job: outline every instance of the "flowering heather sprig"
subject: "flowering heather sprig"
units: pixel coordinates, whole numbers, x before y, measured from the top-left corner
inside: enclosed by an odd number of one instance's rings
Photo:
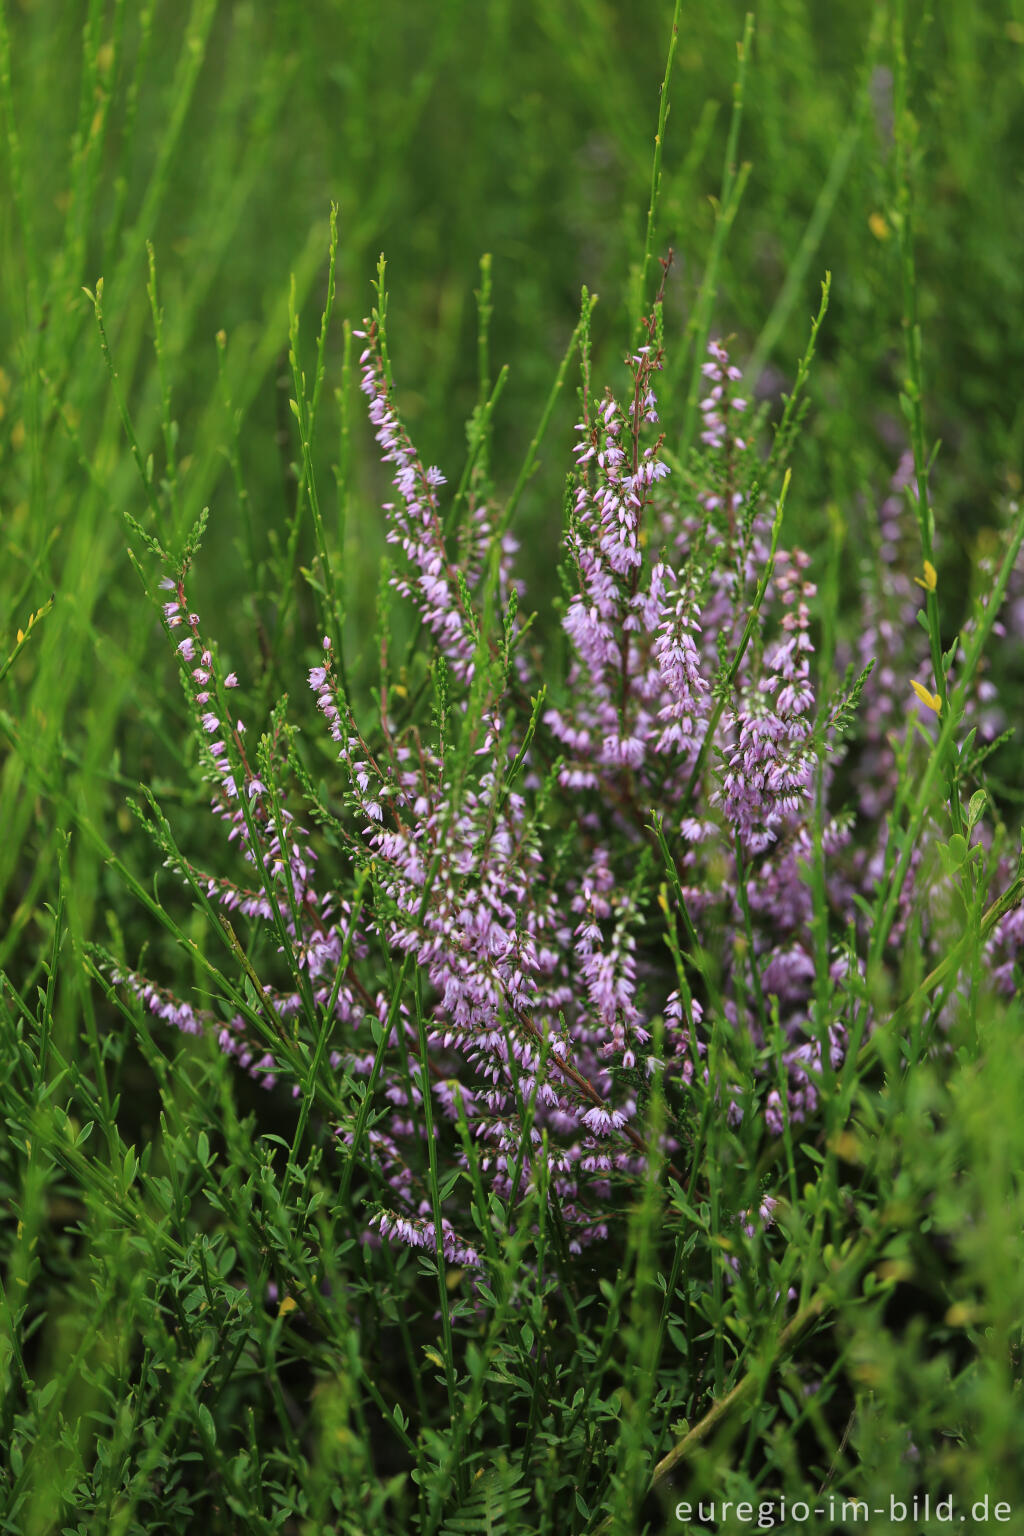
[[[396,575],[391,579],[398,593],[413,600],[460,683],[468,682],[474,673],[475,624],[467,609],[456,567],[451,564],[446,549],[438,493],[447,480],[436,466],[424,467],[405,431],[391,398],[376,323],[367,322],[367,328],[353,333],[367,343],[360,357],[361,388],[369,401],[369,412],[384,463],[395,467],[393,483],[401,499],[383,506],[388,515],[388,542],[402,545],[414,576]],[[490,540],[491,527],[483,507],[476,509],[475,535],[463,567],[464,579],[478,576],[482,563],[481,553]],[[509,539],[502,546],[502,568],[507,586],[509,559],[516,545]]]
[[[238,1065],[266,1089],[276,1087],[278,1066],[273,1055],[252,1039],[245,1020],[236,1013],[225,1024],[209,1011],[194,1009],[190,1004],[134,972],[111,967],[111,980],[134,994],[155,1017],[174,1026],[185,1034],[198,1036],[214,1033],[222,1051],[237,1060]],[[268,988],[264,998],[281,1018],[297,1010],[298,998],[293,1009],[289,999],[277,996]],[[340,1058],[334,1056],[331,1065],[339,1065]]]
[[[652,379],[663,363],[660,352],[644,346],[631,359],[633,386],[630,408],[624,411],[609,393],[591,421],[580,424],[575,460],[581,477],[575,496],[568,548],[580,588],[570,601],[563,623],[575,654],[568,679],[574,705],[571,718],[560,708],[549,709],[544,721],[569,753],[560,777],[564,788],[587,789],[625,771],[646,779],[652,756],[670,750],[686,733],[697,745],[700,733],[689,711],[699,712],[710,689],[693,665],[686,600],[672,567],[665,560],[645,563],[642,550],[651,533],[644,520],[656,487],[670,472],[660,455],[662,439],[644,444],[644,427],[658,421]],[[659,722],[675,719],[674,734]]]
[[[712,340],[708,346],[708,359],[702,366],[702,375],[711,383],[709,393],[701,402],[702,424],[701,441],[718,455],[721,465],[719,485],[699,492],[700,503],[709,514],[724,509],[730,537],[734,536],[736,514],[744,499],[734,483],[734,455],[746,451],[746,441],[734,432],[732,413],[742,414],[746,408],[746,400],[733,394],[731,387],[742,378],[741,370],[731,364],[725,343]]]
[[[814,701],[809,662],[813,648],[809,634],[809,601],[817,589],[800,575],[810,561],[803,551],[794,551],[791,564],[788,552],[778,551],[776,565],[784,568],[776,583],[776,594],[789,610],[781,620],[786,636],[769,650],[756,691],[748,689],[743,702],[733,713],[735,738],[723,753],[727,766],[721,786],[712,793],[711,802],[720,805],[748,854],[762,853],[774,841],[788,817],[798,816],[806,805],[814,767],[809,713]]]
[[[703,417],[702,441],[711,448],[724,449],[731,435],[728,413],[730,409],[741,412],[746,408],[746,400],[731,395],[731,385],[742,378],[741,370],[730,364],[727,349],[721,342],[713,341],[708,345],[709,360],[702,365],[702,374],[712,382],[711,390],[700,406]],[[742,450],[747,446],[741,438],[733,438],[736,449]]]
[[[239,845],[257,883],[247,887],[220,875],[211,875],[173,854],[165,861],[224,909],[258,920],[272,930],[290,965],[296,990],[263,989],[263,1002],[280,1021],[298,1014],[303,1008],[302,985],[309,985],[311,1001],[322,1007],[333,997],[337,1021],[355,1027],[364,1015],[364,1001],[346,979],[336,984],[335,971],[346,950],[355,959],[367,953],[362,933],[351,928],[353,914],[349,901],[331,892],[321,896],[313,882],[317,856],[284,799],[276,773],[274,794],[250,764],[242,720],[231,721],[224,691],[239,686],[234,671],[222,677],[213,650],[203,642],[198,614],[188,607],[183,576],[161,579],[161,589],[176,594],[163,604],[163,616],[183,668],[183,679],[192,703],[206,779],[212,784],[211,810],[227,827],[227,841]],[[275,1084],[279,1067],[270,1053],[253,1043],[244,1020],[237,1015],[218,1027],[219,1045],[268,1086]],[[159,988],[128,972],[121,978],[155,1014],[192,1033],[217,1024],[211,1015],[200,1015]],[[275,736],[270,743],[268,758],[271,769],[277,768],[278,744]],[[177,641],[175,631],[183,628],[189,633]]]
[[[429,1214],[429,1202],[423,1202],[423,1212],[415,1217],[388,1211],[375,1212],[369,1222],[383,1238],[391,1238],[415,1248],[424,1250],[432,1255],[440,1249],[447,1263],[473,1269],[480,1264],[478,1249],[462,1241],[447,1218],[442,1218],[440,1246],[437,1242],[436,1224]]]
[[[225,690],[239,686],[234,671],[221,678],[214,655],[201,639],[199,614],[188,610],[183,577],[162,579],[161,588],[177,592],[162,608],[169,631],[185,624],[190,633],[175,646],[185,669],[186,682],[200,726],[208,779],[215,786],[210,808],[229,826],[228,842],[238,841],[248,862],[266,871],[266,886],[260,891],[244,893],[232,884],[211,878],[207,881],[208,895],[218,895],[228,908],[240,907],[249,915],[270,916],[276,909],[294,941],[297,936],[294,913],[298,909],[311,914],[323,904],[311,881],[316,858],[305,829],[294,825],[294,814],[279,802],[277,811],[269,801],[266,784],[251,767],[244,740],[246,728],[241,720],[231,721],[226,708]]]

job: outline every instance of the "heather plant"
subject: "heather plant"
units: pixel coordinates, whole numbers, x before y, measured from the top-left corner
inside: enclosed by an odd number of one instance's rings
[[[1016,771],[1023,525],[1011,462],[1020,427],[1008,402],[1016,213],[990,218],[1013,162],[980,120],[1013,129],[1015,20],[954,4],[923,20],[901,8],[642,15],[546,0],[528,27],[504,4],[409,11],[196,4],[182,18],[158,4],[83,13],[80,79],[68,90],[72,11],[0,5],[5,243],[25,314],[0,313],[4,592],[18,621],[0,658],[0,887],[8,893],[0,942],[0,1500],[4,1529],[22,1532],[575,1532],[918,1528],[1019,1520],[1021,1485],[1021,867]],[[653,26],[672,20],[651,165],[637,121]],[[379,264],[372,315],[353,330],[380,241],[399,256],[392,307]],[[716,121],[711,85],[738,38],[730,109]],[[802,312],[826,251],[831,267],[808,338]],[[260,242],[236,237],[263,210]],[[310,345],[309,294],[324,295]]]
[[[886,546],[861,637],[885,662],[873,689],[874,657],[824,690],[811,631],[817,592],[806,553],[781,544],[790,473],[759,452],[726,345],[709,343],[700,449],[685,466],[666,455],[655,390],[664,357],[660,295],[629,364],[626,404],[591,388],[588,298],[579,327],[581,420],[567,484],[561,616],[563,680],[534,675],[547,650],[514,569],[515,543],[485,482],[470,480],[446,502],[445,475],[421,462],[402,422],[391,372],[382,268],[377,307],[359,337],[362,392],[395,496],[382,510],[401,563],[385,567],[375,709],[362,721],[330,634],[307,678],[321,721],[320,782],[281,707],[254,750],[232,704],[239,677],[224,670],[187,591],[203,524],[176,561],[146,538],[161,568],[163,622],[179,660],[212,809],[249,871],[235,880],[184,855],[155,800],[140,811],[165,861],[224,932],[249,984],[204,1009],[96,952],[102,971],[159,1019],[212,1041],[269,1092],[287,1091],[330,1132],[340,1201],[355,1217],[351,1235],[367,1254],[416,1249],[439,1278],[440,1319],[455,1426],[427,1506],[429,1522],[458,1494],[457,1464],[483,1408],[483,1383],[501,1338],[540,1295],[549,1307],[586,1252],[601,1271],[625,1245],[637,1266],[657,1262],[654,1232],[636,1234],[667,1182],[677,1228],[673,1274],[709,1215],[727,1238],[705,1281],[713,1308],[760,1294],[793,1339],[825,1310],[811,1279],[823,1229],[793,1258],[799,1168],[820,1125],[834,1161],[874,1058],[899,1071],[949,1052],[961,1007],[992,1000],[978,957],[1000,955],[991,981],[1011,994],[1020,884],[986,822],[987,791],[973,787],[988,747],[957,723],[989,702],[978,668],[1024,534],[1020,523],[973,615],[942,660],[946,701],[930,690],[928,639],[911,620],[914,580],[899,571],[901,467],[880,518]],[[912,766],[971,795],[964,828],[936,851],[954,893],[934,892],[935,801],[906,802]],[[894,1014],[889,997],[907,983],[890,945],[911,933],[929,970]],[[858,1271],[872,1249],[857,1218],[832,1212],[832,1243]],[[389,592],[418,614],[417,637],[396,670]],[[457,1332],[481,1320],[488,1346],[456,1390]],[[663,1307],[636,1342],[652,1384],[671,1315]],[[620,1477],[611,1458],[604,1476],[613,1511],[642,1493],[637,1467]],[[252,919],[244,950],[218,909]],[[706,1362],[715,1382],[729,1377],[722,1339]],[[863,704],[868,726],[844,762],[850,728]],[[929,560],[916,584],[927,603],[938,585]],[[779,493],[766,511],[762,484],[775,476]],[[260,1279],[271,1296],[295,1278]]]
[[[390,1193],[373,1226],[472,1268],[480,1252],[441,1212],[417,1143],[435,1138],[434,1117],[457,1124],[512,1223],[521,1201],[534,1199],[539,1159],[571,1252],[607,1233],[607,1205],[642,1168],[647,1136],[640,1109],[654,1075],[685,1086],[702,1066],[709,1005],[757,1051],[784,1037],[783,1083],[764,1094],[723,1081],[712,1086],[726,1116],[761,1112],[774,1135],[816,1107],[823,1038],[831,1072],[842,1063],[845,1028],[837,1020],[817,1035],[808,1014],[816,968],[803,939],[813,915],[801,861],[811,861],[814,770],[823,771],[840,718],[853,707],[867,673],[813,717],[808,556],[779,548],[782,508],[767,527],[745,442],[734,429],[745,409],[724,344],[710,343],[701,460],[689,496],[667,494],[654,384],[662,365],[660,301],[644,324],[648,342],[631,357],[629,404],[589,393],[588,307],[581,323],[583,390],[569,501],[564,629],[570,654],[563,707],[544,708],[545,686],[530,676],[500,509],[470,495],[459,559],[446,550],[439,469],[424,468],[402,425],[390,386],[382,288],[360,362],[372,425],[399,498],[386,506],[390,537],[406,557],[388,585],[416,606],[434,645],[416,658],[433,679],[435,736],[398,713],[409,685],[389,686],[384,632],[377,721],[366,734],[339,683],[330,635],[309,675],[342,775],[319,814],[374,897],[369,913],[357,911],[347,885],[316,889],[313,850],[285,800],[281,725],[262,738],[254,767],[227,698],[239,678],[221,673],[184,588],[194,542],[176,575],[162,577],[163,615],[185,672],[215,812],[259,878],[254,889],[197,869],[162,839],[167,862],[215,903],[263,921],[281,942],[295,991],[260,988],[273,1028],[320,1011],[332,1067],[368,1079],[361,1115],[337,1132],[351,1153],[367,1148]],[[239,1014],[217,1021],[133,973],[126,980],[153,1012],[191,1033],[206,1029],[266,1087],[276,1086],[281,1066]],[[667,876],[693,943],[723,951],[694,994],[681,953],[637,941],[665,901]],[[832,818],[819,827],[822,853],[838,866],[828,894],[842,924],[853,921],[852,891],[837,864],[849,833]],[[452,1135],[447,1155],[465,1168],[468,1150]],[[400,958],[398,985],[373,985]],[[403,989],[414,965],[415,1010]]]

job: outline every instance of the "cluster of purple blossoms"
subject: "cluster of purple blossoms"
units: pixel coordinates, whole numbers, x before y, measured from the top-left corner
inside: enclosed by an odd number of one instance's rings
[[[248,764],[242,722],[231,723],[224,700],[235,676],[222,677],[178,578],[163,611],[187,676],[216,813],[256,874],[251,889],[185,866],[210,897],[284,934],[292,987],[265,989],[264,1004],[280,1021],[301,1014],[307,998],[334,1011],[333,1067],[372,1081],[377,1116],[362,1146],[376,1173],[374,1226],[380,1234],[473,1266],[479,1253],[446,1213],[439,1232],[424,1173],[428,1122],[458,1164],[467,1133],[495,1194],[512,1209],[537,1187],[540,1159],[574,1251],[607,1233],[613,1187],[642,1169],[648,1151],[640,1106],[648,1079],[659,1072],[677,1095],[708,1073],[706,1039],[714,1019],[766,1046],[771,1018],[785,1031],[782,1082],[772,1061],[758,1090],[770,1134],[815,1112],[822,1075],[843,1061],[846,1026],[812,1024],[816,977],[808,864],[824,857],[838,932],[856,921],[859,876],[846,819],[816,820],[815,787],[831,783],[829,715],[814,695],[809,557],[799,549],[771,551],[766,516],[754,502],[752,452],[736,431],[746,409],[723,343],[709,346],[702,457],[691,484],[674,485],[660,435],[654,382],[663,360],[653,328],[631,360],[629,397],[586,401],[575,450],[575,481],[565,550],[576,585],[564,613],[567,683],[527,736],[529,672],[512,610],[500,639],[486,633],[481,600],[500,526],[492,508],[474,504],[460,550],[450,551],[440,501],[445,476],[420,462],[394,404],[375,325],[363,332],[362,383],[384,462],[393,468],[397,499],[385,505],[389,539],[403,550],[407,566],[391,580],[417,608],[452,687],[437,737],[395,714],[385,687],[373,731],[364,730],[339,684],[330,636],[308,680],[337,752],[339,821],[351,871],[365,871],[376,900],[355,912],[345,889],[317,889],[315,853],[275,781],[272,794]],[[713,995],[683,981],[650,937],[666,849],[673,885],[695,937],[721,958]],[[245,1021],[197,1012],[134,973],[119,976],[155,1014],[191,1032],[208,1030],[269,1087],[283,1066],[252,1043]],[[883,708],[868,746],[876,778],[889,773]],[[512,592],[512,539],[497,548],[500,593]],[[748,617],[758,580],[771,560],[751,644]],[[839,948],[829,957],[833,982],[851,959]],[[685,1134],[679,1121],[666,1134],[670,1158]],[[872,642],[896,641],[878,617]],[[729,1094],[722,1108],[735,1121],[742,1108]],[[901,663],[892,644],[892,700]]]
[[[705,489],[699,493],[699,500],[706,510],[715,511],[724,505],[732,529],[735,515],[742,503],[742,494],[733,483],[733,457],[747,448],[745,440],[733,432],[730,412],[744,413],[747,401],[733,394],[733,387],[742,377],[741,370],[730,363],[728,352],[722,341],[712,341],[708,347],[708,360],[702,366],[703,376],[710,381],[710,391],[701,403],[702,421],[701,442],[721,456],[725,481],[723,490]]]
[[[400,594],[414,602],[459,683],[469,683],[474,671],[475,619],[465,608],[462,591],[479,585],[493,533],[489,506],[471,501],[471,515],[466,526],[466,536],[455,560],[448,555],[438,495],[447,480],[436,466],[424,467],[405,431],[389,393],[383,356],[372,344],[360,354],[361,388],[369,402],[369,417],[385,464],[394,466],[393,483],[400,500],[382,505],[388,519],[387,542],[402,546],[411,573],[391,576],[392,584]],[[519,543],[507,532],[499,541],[499,594],[506,598],[512,586],[511,562]],[[360,340],[369,339],[366,331],[355,331]]]
[[[782,569],[776,584],[777,598],[790,609],[781,620],[785,634],[764,656],[762,675],[734,713],[735,727],[726,755],[727,769],[719,787],[711,795],[712,804],[720,804],[748,855],[761,854],[777,840],[780,829],[806,808],[815,762],[811,741],[810,712],[815,699],[810,677],[810,613],[807,605],[817,588],[801,576],[810,558],[798,549],[791,558],[782,550],[775,561]]]

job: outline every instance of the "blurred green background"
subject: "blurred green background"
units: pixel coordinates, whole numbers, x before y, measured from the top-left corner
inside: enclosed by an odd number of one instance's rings
[[[577,317],[582,283],[601,296],[595,319],[595,379],[616,381],[631,334],[633,275],[643,247],[653,145],[673,7],[667,0],[422,0],[255,4],[242,0],[0,0],[0,260],[0,661],[50,592],[57,602],[0,684],[0,963],[30,985],[47,935],[64,829],[84,817],[143,874],[152,858],[123,803],[144,777],[189,825],[205,825],[202,797],[185,789],[183,711],[165,638],[127,557],[126,510],[173,548],[205,504],[213,519],[193,585],[199,609],[262,704],[284,686],[299,692],[316,617],[300,574],[290,594],[248,581],[239,486],[245,487],[258,563],[283,541],[297,493],[287,371],[289,277],[293,274],[308,368],[323,304],[329,204],[339,208],[338,288],[316,454],[325,500],[335,464],[348,462],[345,530],[333,512],[355,652],[370,629],[380,553],[382,480],[357,396],[346,440],[334,393],[342,387],[342,320],[364,316],[379,252],[387,253],[392,354],[404,412],[423,455],[457,478],[478,383],[476,299],[482,253],[493,258],[491,373],[509,364],[491,468],[500,491],[514,481]],[[744,6],[724,0],[683,7],[672,78],[654,253],[676,252],[667,301],[666,427],[678,429],[683,383],[675,368],[702,292],[761,396],[772,401],[791,383],[827,268],[833,283],[790,500],[793,537],[815,546],[839,507],[856,551],[907,439],[898,402],[902,371],[890,8],[848,0],[766,0],[757,7],[734,170],[749,177],[729,229],[717,218]],[[915,133],[913,176],[929,436],[944,440],[934,480],[946,561],[960,564],[1021,479],[1024,0],[947,0],[939,7],[909,6],[905,16]],[[575,381],[560,402],[519,513],[525,572],[543,598],[558,550]],[[146,929],[88,838],[76,832],[66,856],[72,932],[99,935],[108,908],[141,925],[127,940],[136,952]],[[152,453],[156,509],[146,507],[85,287],[101,277],[109,348],[145,461]],[[162,368],[155,352],[146,241],[152,241],[163,320]],[[71,988],[58,1001],[70,1033],[78,1002]],[[165,396],[177,435],[160,433]],[[257,621],[274,642],[259,656]]]

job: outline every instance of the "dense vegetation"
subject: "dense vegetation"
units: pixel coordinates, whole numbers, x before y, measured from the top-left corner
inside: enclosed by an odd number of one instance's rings
[[[548,1532],[858,1528],[942,1530],[979,1502],[1010,1528],[1024,1507],[1020,821],[1022,372],[1024,15],[1016,1],[732,6],[586,0],[254,5],[243,0],[0,0],[0,1192],[0,1513],[11,1532]]]

